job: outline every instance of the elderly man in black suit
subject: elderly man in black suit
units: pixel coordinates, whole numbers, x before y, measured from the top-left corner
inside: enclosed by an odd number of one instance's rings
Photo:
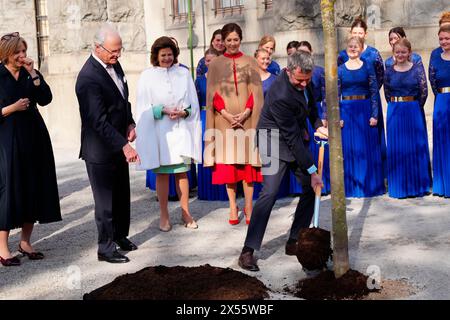
[[[315,188],[322,186],[322,180],[317,174],[313,159],[308,147],[309,140],[306,119],[308,118],[315,129],[327,137],[329,131],[324,127],[318,115],[310,83],[314,62],[310,54],[303,52],[296,52],[288,57],[288,66],[273,83],[266,96],[257,127],[258,133],[258,145],[263,164],[263,187],[253,211],[243,250],[239,258],[239,265],[244,269],[251,271],[260,271],[253,254],[255,250],[260,249],[263,238],[272,209],[275,203],[280,184],[287,170],[292,170],[302,186],[303,192],[298,203],[286,247],[286,254],[294,255],[299,230],[309,226],[314,210]],[[270,159],[270,164],[265,160]]]
[[[129,93],[125,75],[118,60],[122,52],[122,40],[115,28],[111,25],[103,25],[95,35],[94,48],[91,55],[84,65],[77,78],[76,89],[82,125],[81,132],[81,145],[80,156],[85,162],[95,202],[95,218],[98,230],[98,260],[113,263],[120,263],[129,262],[128,258],[117,251],[116,244],[124,251],[136,250],[137,246],[127,239],[130,222],[130,191],[128,163],[139,162],[139,156],[130,143],[136,139],[135,126],[128,97]]]

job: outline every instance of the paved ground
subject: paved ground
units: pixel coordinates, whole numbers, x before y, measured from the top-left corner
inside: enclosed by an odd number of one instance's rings
[[[35,247],[46,254],[46,259],[37,262],[22,258],[23,266],[12,268],[0,267],[0,299],[81,299],[83,294],[109,282],[121,274],[135,272],[150,265],[174,265],[195,266],[205,264],[238,269],[237,259],[245,237],[246,227],[245,222],[233,227],[228,225],[227,202],[204,202],[191,197],[191,210],[199,225],[199,230],[188,230],[178,223],[170,233],[163,233],[158,230],[158,206],[154,192],[145,189],[145,174],[131,169],[132,216],[130,239],[139,246],[139,250],[129,253],[131,263],[115,265],[96,261],[96,230],[93,213],[93,200],[83,161],[77,160],[77,150],[57,149],[55,153],[63,218],[63,222],[36,226],[33,239]],[[431,196],[418,199],[396,200],[383,196],[370,199],[348,199],[348,213],[350,257],[351,267],[364,273],[370,265],[377,265],[380,269],[382,279],[405,279],[416,288],[416,294],[409,299],[450,299],[450,279],[448,275],[450,265],[450,200]],[[287,198],[277,201],[265,236],[262,250],[258,252],[260,273],[252,273],[273,290],[272,299],[293,299],[282,291],[287,286],[292,286],[305,275],[295,257],[284,256],[284,246],[297,198]],[[330,197],[324,197],[321,206],[321,227],[330,229]],[[172,222],[181,222],[178,202],[170,202]],[[19,237],[17,229],[10,236],[10,248],[17,248]]]

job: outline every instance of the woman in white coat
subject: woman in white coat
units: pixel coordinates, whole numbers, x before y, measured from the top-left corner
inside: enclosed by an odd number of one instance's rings
[[[166,232],[171,230],[171,226],[168,209],[169,175],[174,173],[176,182],[176,187],[182,211],[182,217],[185,227],[193,229],[199,228],[189,212],[189,186],[187,174],[193,161],[199,163],[201,162],[201,126],[199,114],[199,106],[195,86],[188,70],[176,64],[179,52],[173,41],[168,37],[160,37],[153,44],[151,50],[151,62],[153,66],[143,71],[139,79],[137,97],[137,112],[138,118],[136,147],[142,162],[136,166],[138,170],[152,170],[157,174],[156,181],[156,190],[160,207],[160,230]]]

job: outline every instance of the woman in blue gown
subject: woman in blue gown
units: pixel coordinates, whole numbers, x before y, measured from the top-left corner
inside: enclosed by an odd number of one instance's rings
[[[394,49],[394,44],[398,42],[401,38],[406,38],[406,34],[403,28],[401,27],[395,27],[389,30],[388,37],[390,46]],[[411,62],[415,64],[422,64],[422,59],[420,55],[414,52],[412,52],[410,58]],[[385,63],[385,67],[386,69],[394,65],[395,63],[395,59],[394,55],[386,59]]]
[[[429,192],[431,184],[431,174],[429,170],[430,161],[427,132],[422,112],[428,93],[426,76],[422,64],[416,64],[411,61],[411,44],[405,37],[395,43],[393,47],[395,62],[393,66],[388,67],[385,74],[384,89],[386,99],[388,103],[387,116],[387,134],[388,188],[389,196],[396,198],[423,196]]]
[[[198,200],[221,201],[228,201],[228,197],[225,185],[212,185],[212,171],[210,167],[204,169],[203,164],[198,164]],[[200,115],[202,127],[202,136],[204,135],[206,122],[206,108],[207,68],[210,62],[221,53],[213,48],[209,48],[205,53],[204,60],[206,68],[206,72],[200,76],[197,77],[195,81],[195,85],[200,106],[201,106],[201,111]],[[204,143],[202,138],[202,154],[204,149]]]
[[[327,118],[325,109],[325,75],[324,68],[316,65],[313,70],[311,81],[313,86],[313,93],[317,108],[319,117],[324,121]],[[331,189],[330,182],[329,159],[329,149],[328,144],[325,147],[323,163],[322,181],[324,185],[322,189],[322,195],[330,194]],[[318,162],[319,144],[314,142],[314,133],[315,131],[307,119],[308,130],[309,129],[310,142],[309,147],[314,158],[316,166]],[[301,194],[302,190],[301,186],[296,179],[293,173],[290,173],[290,194]],[[307,51],[311,54],[313,53],[311,44],[307,41],[302,41],[298,43],[297,50]]]
[[[383,174],[385,178],[387,173],[386,160],[386,144],[382,106],[379,91],[383,85],[384,73],[384,67],[383,60],[379,52],[376,48],[367,45],[365,42],[367,35],[367,25],[365,21],[360,18],[356,18],[351,27],[350,34],[352,36],[358,36],[364,41],[364,47],[360,57],[364,61],[371,65],[375,71],[378,88],[377,96],[378,112],[378,120],[377,125],[381,149],[382,155]],[[338,67],[350,59],[349,58],[346,50],[342,50],[338,56]]]
[[[384,177],[381,155],[381,146],[377,127],[378,115],[378,102],[377,98],[378,88],[375,72],[371,64],[360,59],[360,55],[363,48],[363,41],[358,37],[351,37],[347,44],[347,53],[350,60],[338,67],[338,83],[341,97],[340,108],[342,126],[342,145],[344,161],[344,173],[345,191],[347,197],[370,197],[385,194]]]
[[[258,65],[259,69],[259,73],[261,78],[264,98],[265,97],[270,87],[277,77],[277,76],[272,73],[268,72],[268,67],[271,63],[270,54],[267,50],[261,48],[256,50],[255,55],[254,55]],[[285,197],[289,195],[289,176],[287,172],[281,183],[277,197],[281,198]],[[262,183],[254,183],[254,188],[253,199],[257,200],[262,189]]]
[[[450,122],[450,25],[443,25],[438,32],[440,46],[443,52],[440,54],[431,55],[429,66],[429,77],[431,85],[435,98],[433,117],[433,194],[440,196],[450,197],[450,130],[449,126]]]

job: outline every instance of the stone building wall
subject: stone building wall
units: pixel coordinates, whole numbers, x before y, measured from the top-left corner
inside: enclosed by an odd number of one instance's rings
[[[154,40],[161,35],[169,35],[178,39],[181,51],[179,61],[190,66],[190,52],[187,46],[187,23],[175,21],[172,15],[172,0],[47,0],[49,47],[50,54],[45,60],[42,68],[55,96],[50,106],[41,110],[47,124],[54,144],[64,146],[79,145],[80,122],[74,89],[77,74],[89,55],[96,29],[104,22],[113,22],[122,35],[125,51],[120,60],[126,72],[131,96],[130,101],[134,106],[137,80],[141,71],[149,66],[149,51]],[[273,34],[278,42],[274,57],[283,67],[286,63],[285,47],[290,40],[308,40],[313,46],[317,63],[323,65],[323,43],[319,0],[273,0],[273,8],[266,12],[262,0],[244,0],[244,11],[239,15],[214,15],[214,0],[194,0],[194,68],[209,44],[212,32],[229,22],[237,22],[242,26],[244,37],[242,48],[247,54],[252,54],[256,48],[260,38],[265,34]],[[404,26],[414,50],[421,55],[427,68],[430,50],[438,46],[437,35],[439,17],[442,11],[450,10],[450,0],[336,0],[336,17],[339,46],[343,50],[350,26],[355,16],[366,15],[369,26],[368,43],[379,49],[384,57],[390,56],[390,48],[387,39],[387,31],[394,26]],[[29,46],[28,54],[36,60],[37,54],[35,0],[0,0],[0,33],[18,31],[27,39]],[[432,99],[430,95],[426,111],[430,115]]]

